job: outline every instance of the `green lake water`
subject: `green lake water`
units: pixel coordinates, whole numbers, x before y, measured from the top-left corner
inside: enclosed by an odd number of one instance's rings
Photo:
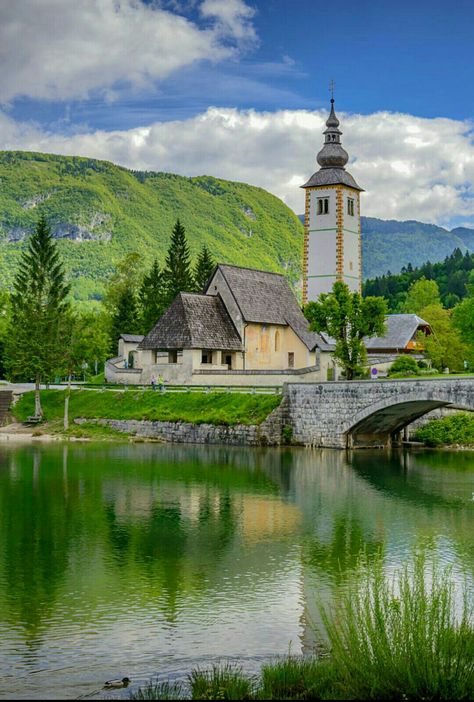
[[[274,654],[309,652],[314,645],[319,618],[317,601],[331,602],[353,581],[362,552],[370,558],[380,551],[389,570],[410,558],[415,546],[436,554],[442,564],[452,564],[455,577],[465,572],[471,581],[474,569],[474,452],[422,452],[405,453],[317,451],[136,444],[76,444],[64,445],[0,445],[0,698],[26,698],[127,697],[128,691],[100,692],[104,680],[130,676],[133,688],[154,676],[184,677],[194,665],[205,666],[223,658],[239,662],[251,672]]]

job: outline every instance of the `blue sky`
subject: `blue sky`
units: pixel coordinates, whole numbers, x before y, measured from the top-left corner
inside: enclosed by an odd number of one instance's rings
[[[474,2],[469,0],[418,2],[376,0],[330,3],[314,0],[78,0],[72,4],[59,0],[17,0],[0,4],[0,148],[25,148],[106,158],[129,167],[174,171],[188,175],[207,174],[247,181],[271,189],[299,212],[301,208],[297,183],[313,172],[329,98],[328,81],[335,80],[335,96],[354,175],[366,186],[366,214],[422,219],[450,226],[474,222],[474,149],[472,135],[474,116],[474,86],[470,78],[473,54]]]

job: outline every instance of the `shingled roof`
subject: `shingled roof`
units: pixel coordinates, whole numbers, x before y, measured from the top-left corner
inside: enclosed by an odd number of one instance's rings
[[[429,334],[431,331],[430,324],[415,314],[392,314],[386,316],[385,320],[386,326],[386,333],[381,337],[373,337],[364,341],[367,350],[381,349],[404,349],[417,331],[421,330]]]
[[[190,349],[194,348],[203,349],[242,350],[242,342],[227,311],[220,297],[186,293],[180,293],[173,302],[155,326],[140,344],[139,349]]]
[[[356,190],[363,192],[363,190],[356,182],[352,175],[343,169],[341,168],[322,168],[311,176],[311,178],[303,185],[300,187],[305,188],[329,185],[340,184],[348,186]]]
[[[219,264],[217,268],[220,270],[228,285],[240,310],[243,321],[265,324],[289,325],[310,351],[317,346],[323,350],[333,349],[316,333],[309,331],[309,326],[285,277],[280,274],[223,264]]]

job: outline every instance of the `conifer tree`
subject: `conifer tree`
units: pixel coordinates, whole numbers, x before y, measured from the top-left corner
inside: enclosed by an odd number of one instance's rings
[[[140,291],[141,315],[141,329],[142,333],[147,334],[161,317],[165,309],[166,301],[163,274],[156,258],[149,273],[144,276]]]
[[[19,270],[15,279],[11,301],[11,319],[9,331],[6,338],[6,357],[8,369],[11,379],[32,379],[35,383],[35,416],[42,416],[40,397],[40,382],[49,381],[60,368],[68,342],[69,314],[68,296],[70,288],[65,281],[63,266],[58,253],[57,247],[45,218],[41,216],[26,250],[22,256]]]
[[[119,338],[122,333],[135,334],[140,334],[140,322],[139,313],[136,296],[132,287],[125,287],[121,293],[114,313],[112,317],[111,328],[111,340],[112,352],[116,354]]]
[[[206,245],[203,245],[197,259],[194,271],[195,291],[202,294],[206,285],[215,268],[215,263]]]
[[[166,266],[163,275],[164,284],[166,292],[165,295],[166,307],[170,304],[179,292],[192,292],[194,289],[194,283],[191,270],[189,249],[186,238],[185,229],[178,219],[173,229],[170,244],[165,262]]]

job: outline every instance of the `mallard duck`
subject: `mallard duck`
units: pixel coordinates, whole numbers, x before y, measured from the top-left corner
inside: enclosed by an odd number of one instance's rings
[[[129,677],[125,677],[120,680],[112,680],[106,681],[104,685],[104,689],[116,689],[120,688],[127,687],[131,681]]]

